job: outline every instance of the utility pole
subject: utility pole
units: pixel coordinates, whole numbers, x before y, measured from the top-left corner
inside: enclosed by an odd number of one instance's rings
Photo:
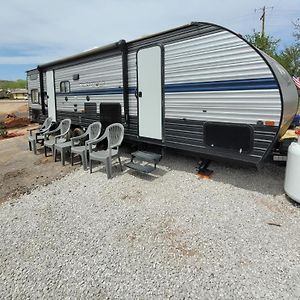
[[[261,36],[263,37],[265,34],[265,26],[266,14],[266,10],[269,9],[273,9],[273,7],[269,7],[263,6],[263,8],[255,9],[255,13],[257,11],[262,11],[262,16],[261,14],[260,20],[262,23]]]
[[[266,9],[265,5],[262,9],[263,12],[261,17],[260,18],[261,22],[262,20],[262,29],[261,33],[263,37],[264,36],[265,30],[265,15]]]

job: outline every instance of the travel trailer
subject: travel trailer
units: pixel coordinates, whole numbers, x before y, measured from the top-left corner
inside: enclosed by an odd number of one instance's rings
[[[288,128],[298,108],[298,94],[292,79],[284,68],[270,57],[249,43],[240,35],[218,25],[199,22],[189,24],[127,42],[123,40],[61,59],[40,65],[35,69],[27,72],[29,96],[30,116],[35,121],[43,121],[48,115],[58,122],[65,118],[71,118],[74,131],[87,127],[94,120],[107,124],[121,121],[125,128],[125,141],[135,144],[139,143],[152,144],[167,148],[177,149],[196,154],[200,159],[223,160],[246,165],[258,166],[272,153],[275,146]]]

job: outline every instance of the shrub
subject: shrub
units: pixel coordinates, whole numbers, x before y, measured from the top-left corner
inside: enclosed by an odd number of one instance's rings
[[[6,129],[5,125],[1,124],[0,125],[0,137],[5,137],[3,138],[7,137],[8,133],[7,129]]]

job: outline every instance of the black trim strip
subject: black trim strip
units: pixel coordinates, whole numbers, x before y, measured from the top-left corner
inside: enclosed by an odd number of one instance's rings
[[[124,111],[125,123],[128,123],[129,121],[129,95],[128,76],[128,53],[127,44],[125,43],[123,43],[121,47],[122,55],[122,70],[123,90],[123,95],[124,107]]]
[[[42,114],[44,115],[46,114],[45,105],[45,93],[44,88],[43,75],[43,71],[39,67],[37,68],[39,72],[40,91],[41,102]]]

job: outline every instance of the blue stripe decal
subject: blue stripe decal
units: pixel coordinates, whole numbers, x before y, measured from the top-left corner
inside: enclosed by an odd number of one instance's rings
[[[205,82],[186,83],[172,84],[166,84],[164,87],[166,93],[195,92],[212,91],[222,91],[245,90],[274,89],[278,89],[277,81],[273,78],[261,78],[259,79],[230,80],[225,81]],[[119,87],[119,88],[94,89],[86,90],[81,90],[75,91],[68,93],[57,93],[57,96],[61,96],[98,95],[104,95],[123,94],[123,88]],[[129,94],[135,94],[136,90],[136,87],[129,87]]]
[[[277,89],[278,87],[277,83],[274,78],[263,78],[259,79],[235,80],[222,81],[210,82],[183,83],[177,84],[169,84],[165,85],[165,93],[183,92],[218,91],[244,90],[270,89]]]
[[[69,93],[56,93],[57,96],[74,96],[85,95],[83,96],[90,95],[104,95],[119,94],[123,94],[123,88],[119,87],[121,88],[113,88],[99,89],[81,90],[76,91],[72,91]]]

